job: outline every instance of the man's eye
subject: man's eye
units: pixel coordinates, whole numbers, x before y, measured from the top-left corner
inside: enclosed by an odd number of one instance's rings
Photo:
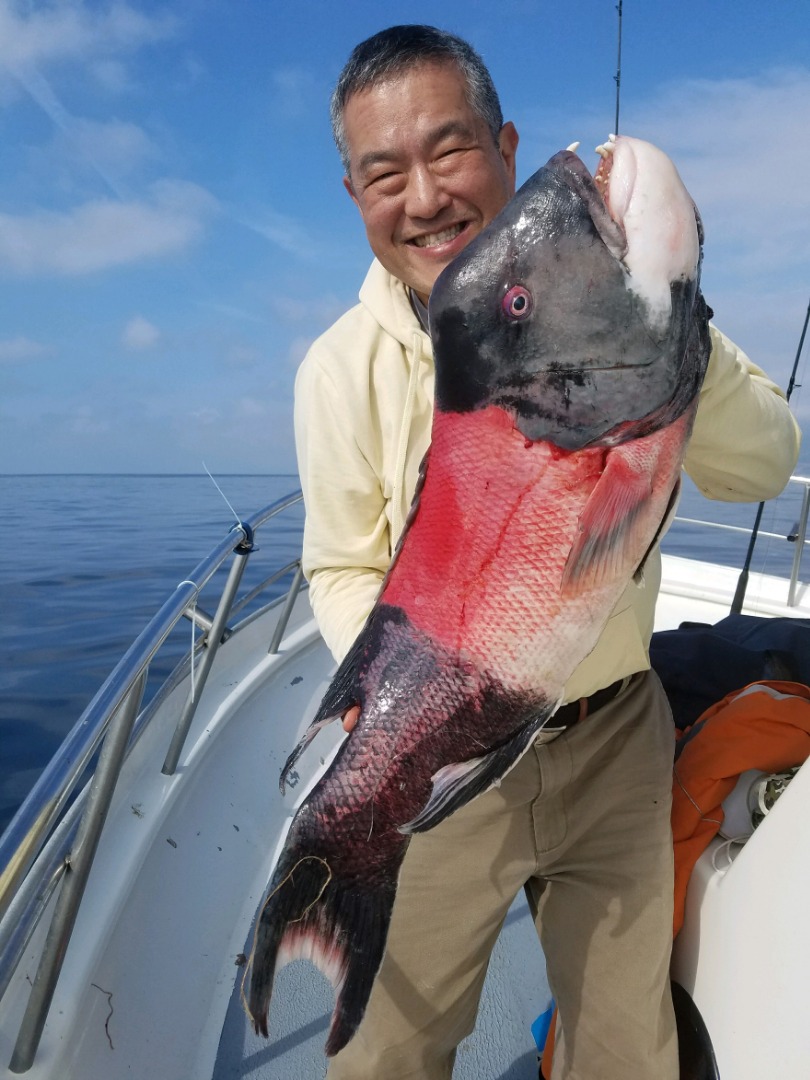
[[[371,177],[368,182],[368,186],[390,186],[394,185],[401,174],[393,171],[390,171],[378,174]]]
[[[454,146],[443,150],[436,156],[435,163],[440,167],[444,165],[450,168],[455,168],[457,164],[457,159],[468,151],[468,146]]]

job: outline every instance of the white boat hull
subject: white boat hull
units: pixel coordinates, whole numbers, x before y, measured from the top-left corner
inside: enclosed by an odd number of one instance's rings
[[[187,677],[161,706],[124,765],[34,1065],[26,1075],[33,1080],[112,1080],[152,1076],[167,1080],[225,1080],[232,1077],[308,1080],[325,1074],[323,1044],[332,1002],[332,989],[309,964],[296,963],[280,973],[271,1013],[272,1041],[256,1038],[240,1008],[238,957],[249,951],[250,928],[296,801],[343,735],[338,724],[323,732],[301,762],[302,785],[282,798],[277,787],[281,766],[315,711],[334,667],[315,627],[305,591],[299,598],[280,653],[267,655],[278,607],[254,619],[220,648],[175,775],[163,776],[161,765],[188,687]],[[686,924],[676,944],[673,974],[692,995],[709,1028],[723,1080],[762,1080],[762,1076],[804,1080],[810,1069],[810,1027],[803,1018],[803,976],[810,966],[810,940],[803,915],[810,889],[810,775],[805,769],[730,868],[712,865],[712,849],[701,859],[689,892]],[[455,1076],[461,1080],[536,1080],[537,1060],[530,1025],[549,1006],[543,959],[525,903],[520,897],[511,911],[491,964],[477,1031],[460,1048]],[[658,628],[671,628],[686,618],[715,622],[726,613],[734,583],[720,568],[666,559]],[[48,918],[42,920],[0,1006],[0,1076],[12,1078],[9,1063]],[[752,580],[752,610],[785,615],[784,579]],[[793,614],[810,615],[802,605]]]

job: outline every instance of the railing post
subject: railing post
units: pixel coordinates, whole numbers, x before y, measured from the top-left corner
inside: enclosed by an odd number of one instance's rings
[[[174,774],[198,704],[226,627],[227,620],[247,562],[247,558],[253,549],[253,533],[248,525],[240,524],[240,528],[245,532],[245,538],[234,550],[234,560],[208,635],[202,661],[194,680],[194,693],[190,690],[170,744],[162,769],[163,774],[170,776]]]
[[[98,765],[92,780],[85,808],[58,898],[9,1068],[14,1073],[26,1072],[32,1065],[42,1034],[70,938],[121,767],[134,722],[142,699],[148,669],[144,669],[122,703],[111,723],[103,744]]]
[[[282,611],[280,615],[267,652],[272,655],[277,653],[288,622],[294,606],[297,595],[300,589],[303,578],[303,569],[301,563],[299,562]]]
[[[796,595],[807,529],[808,513],[810,509],[810,483],[805,485],[802,503],[802,507],[795,540],[796,548],[794,554],[788,597],[788,607],[794,607],[796,602]]]

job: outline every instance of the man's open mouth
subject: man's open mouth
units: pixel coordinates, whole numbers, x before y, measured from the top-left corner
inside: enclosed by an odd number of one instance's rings
[[[422,248],[433,247],[447,242],[453,239],[462,232],[466,225],[465,221],[450,226],[436,233],[424,234],[414,237],[407,242],[413,245]]]

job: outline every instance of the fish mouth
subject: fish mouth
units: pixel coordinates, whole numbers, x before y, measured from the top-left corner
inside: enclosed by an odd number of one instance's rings
[[[601,155],[601,161],[593,176],[576,152],[568,150],[563,151],[554,156],[549,164],[566,184],[587,206],[592,222],[604,244],[617,261],[622,262],[628,250],[628,244],[622,220],[621,208],[613,207],[610,200],[610,176],[613,160],[613,147],[609,140],[605,147],[606,153]]]
[[[447,226],[434,232],[424,232],[410,238],[405,242],[409,245],[422,249],[437,247],[452,241],[468,227],[468,221],[461,221]]]
[[[596,153],[600,155],[600,161],[593,175],[593,180],[607,207],[610,212],[610,176],[613,164],[616,141],[616,135],[610,134],[607,142],[596,147]]]

